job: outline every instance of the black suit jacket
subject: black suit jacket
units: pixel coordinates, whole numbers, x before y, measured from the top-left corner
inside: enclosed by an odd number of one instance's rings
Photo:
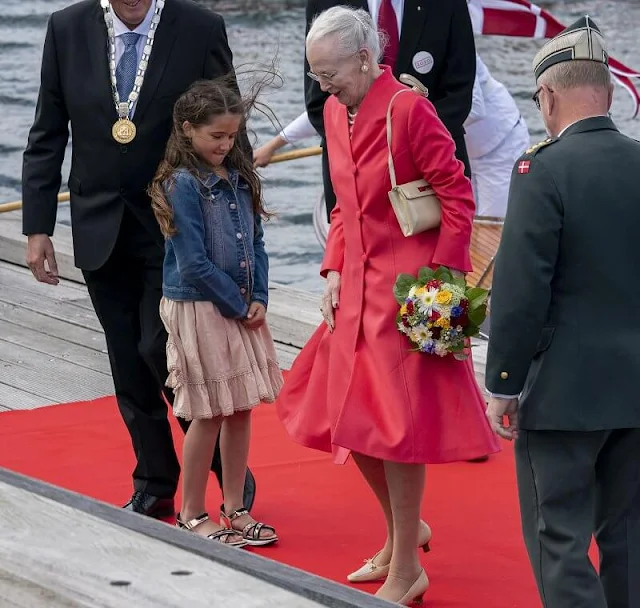
[[[221,76],[232,71],[232,58],[222,17],[188,0],[172,0],[166,3],[157,32],[147,72],[133,118],[138,136],[130,143],[123,146],[112,139],[111,128],[117,117],[111,91],[107,55],[107,35],[101,7],[97,0],[85,0],[53,14],[49,21],[44,48],[39,98],[23,161],[23,231],[26,235],[42,233],[52,235],[55,227],[57,204],[56,199],[61,183],[61,168],[71,125],[72,139],[72,164],[68,182],[71,195],[71,212],[76,266],[86,270],[95,270],[106,262],[116,242],[125,205],[129,207],[151,234],[161,242],[161,235],[155,220],[145,191],[163,155],[172,124],[172,110],[177,97],[196,80]]]
[[[493,278],[491,302],[491,330],[486,369],[486,386],[492,392],[515,396],[522,391],[519,426],[526,430],[592,431],[640,427],[640,401],[637,396],[640,361],[638,350],[640,320],[635,309],[640,299],[640,283],[635,279],[640,263],[640,250],[637,233],[640,222],[640,196],[636,182],[640,167],[640,143],[622,135],[608,117],[593,117],[573,124],[560,137],[530,149],[517,161],[513,172],[507,212]]]

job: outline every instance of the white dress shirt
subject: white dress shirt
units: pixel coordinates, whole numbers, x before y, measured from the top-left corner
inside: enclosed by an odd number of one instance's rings
[[[151,26],[151,21],[155,10],[156,0],[152,0],[151,5],[144,19],[135,29],[131,30],[122,22],[112,9],[112,13],[114,25],[115,41],[115,57],[116,65],[118,64],[124,52],[125,46],[122,37],[123,34],[132,32],[140,35],[136,47],[138,62],[140,61],[143,49],[147,41],[147,37]],[[130,116],[133,116],[137,100],[132,107]]]
[[[464,127],[466,132],[465,139],[468,154],[471,159],[480,158],[497,148],[510,133],[520,118],[520,112],[514,100],[504,85],[493,78],[480,56],[476,53],[476,76],[474,82],[471,112],[465,122]]]
[[[279,134],[288,144],[293,144],[309,137],[317,135],[317,133],[309,120],[307,112],[305,111],[281,130]]]
[[[392,6],[396,15],[398,26],[398,32],[399,38],[401,37],[403,12],[404,6],[404,0],[392,0]],[[381,3],[381,0],[368,0],[368,7],[374,23],[377,27],[378,16]]]

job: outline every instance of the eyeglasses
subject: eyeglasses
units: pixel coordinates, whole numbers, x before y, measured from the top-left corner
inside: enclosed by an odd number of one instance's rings
[[[323,80],[329,83],[334,79],[338,72],[337,70],[329,74],[325,72],[316,75],[313,71],[308,71],[307,74],[313,81],[319,82]]]
[[[532,99],[536,106],[540,112],[541,108],[539,96],[542,89],[542,87],[539,87],[532,96]]]
[[[553,94],[554,90],[549,87],[545,85],[544,87],[542,86],[538,88],[532,96],[532,99],[536,106],[539,111],[541,110],[540,95],[541,92],[545,87],[548,92],[549,93]]]

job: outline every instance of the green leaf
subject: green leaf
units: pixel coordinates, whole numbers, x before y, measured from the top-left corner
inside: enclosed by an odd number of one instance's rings
[[[416,281],[416,278],[409,274],[403,273],[399,274],[394,285],[393,291],[396,302],[400,305],[404,304],[410,289]]]
[[[455,277],[453,277],[453,284],[462,289],[465,290],[467,285],[466,282],[464,275]]]
[[[467,359],[468,359],[468,354],[464,353],[457,353],[457,352],[453,355],[456,360],[463,361]]]
[[[473,310],[469,310],[468,316],[470,323],[479,327],[484,321],[486,318],[486,303]]]
[[[435,278],[440,280],[444,282],[453,283],[453,277],[449,269],[441,265],[434,273]]]
[[[475,287],[470,289],[465,293],[465,297],[469,300],[469,312],[473,311],[485,304],[488,298],[488,290],[479,287]]]
[[[418,280],[421,284],[425,284],[434,278],[434,272],[431,268],[427,267],[423,267],[419,269]]]

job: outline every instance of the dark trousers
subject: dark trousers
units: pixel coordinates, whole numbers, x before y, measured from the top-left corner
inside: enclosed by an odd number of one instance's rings
[[[640,429],[591,432],[523,431],[516,443],[516,462],[524,538],[544,608],[640,608]],[[588,560],[588,550],[594,533],[600,554],[599,575]]]
[[[330,173],[328,151],[326,141],[323,139],[321,143],[322,149],[322,170],[324,194],[325,203],[328,221],[330,222],[330,214],[336,204],[336,197],[331,180]],[[471,179],[471,172],[470,163],[465,143],[464,136],[460,136],[453,139],[456,146],[456,156],[464,165],[464,174]]]
[[[94,307],[105,334],[118,407],[131,437],[137,463],[133,473],[134,489],[160,497],[173,497],[176,491],[180,472],[168,419],[167,406],[162,396],[163,391],[170,404],[173,400],[173,391],[163,388],[167,376],[166,347],[167,335],[159,315],[159,306],[162,293],[162,270],[164,246],[159,236],[151,232],[126,208],[114,250],[108,260],[99,270],[82,272]],[[219,445],[211,467],[219,469]],[[179,418],[180,426],[186,431],[189,423]]]

